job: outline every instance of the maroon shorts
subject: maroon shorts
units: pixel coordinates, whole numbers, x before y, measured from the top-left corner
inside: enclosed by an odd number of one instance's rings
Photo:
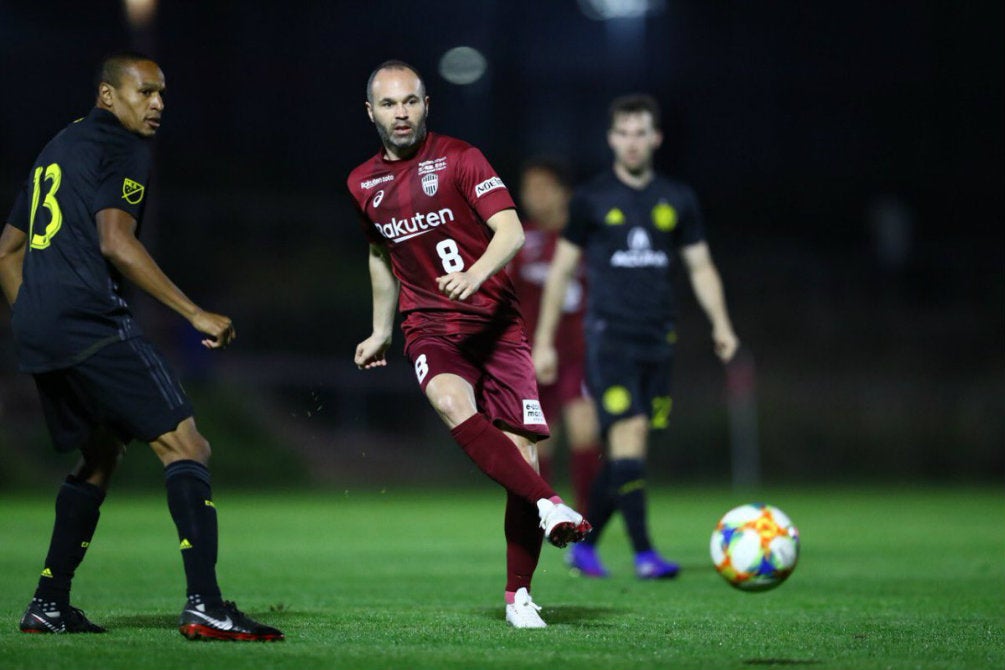
[[[412,364],[420,386],[424,392],[428,382],[438,374],[448,373],[457,375],[470,383],[473,387],[478,410],[483,413],[493,422],[509,430],[536,439],[546,439],[550,434],[540,402],[530,348],[527,342],[458,334],[415,337],[406,343],[405,352]]]
[[[561,421],[562,408],[571,401],[589,397],[585,382],[585,364],[582,358],[577,361],[559,365],[557,380],[553,384],[539,385],[540,400],[546,419],[553,421]]]

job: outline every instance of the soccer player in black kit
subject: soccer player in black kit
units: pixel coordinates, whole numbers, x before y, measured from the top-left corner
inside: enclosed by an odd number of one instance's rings
[[[165,77],[155,62],[137,53],[119,53],[106,58],[99,71],[96,105],[89,114],[60,131],[37,156],[0,236],[0,286],[11,307],[20,370],[33,374],[54,448],[62,452],[80,450],[82,459],[57,493],[54,528],[39,585],[19,625],[25,633],[104,633],[70,602],[71,580],[92,539],[110,480],[127,443],[134,439],[148,442],[164,467],[169,510],[177,528],[187,583],[187,601],[179,621],[179,631],[190,639],[283,640],[280,630],[258,623],[222,599],[216,576],[218,531],[207,466],[211,447],[195,426],[192,407],[177,378],[157,351],[143,336],[120,292],[123,277],[187,319],[203,336],[203,346],[219,349],[237,336],[230,318],[200,309],[167,278],[136,237],[146,204],[152,139],[160,125],[164,104]]]
[[[548,384],[557,369],[554,339],[566,286],[583,253],[590,287],[585,328],[587,343],[587,383],[597,405],[609,459],[594,484],[587,512],[595,531],[569,553],[569,563],[587,577],[605,577],[608,573],[595,550],[598,539],[614,512],[620,509],[634,550],[636,575],[643,579],[673,578],[680,567],[662,557],[653,547],[646,524],[645,459],[649,430],[666,428],[672,404],[671,381],[677,311],[672,284],[677,267],[682,263],[699,303],[711,323],[715,353],[724,363],[730,360],[739,346],[724,301],[721,281],[706,244],[697,199],[689,187],[654,173],[652,156],[662,142],[659,105],[650,95],[633,95],[616,99],[611,105],[608,141],[614,155],[614,166],[578,189],[570,206],[570,220],[559,242],[546,283],[535,340],[534,359],[540,382]]]

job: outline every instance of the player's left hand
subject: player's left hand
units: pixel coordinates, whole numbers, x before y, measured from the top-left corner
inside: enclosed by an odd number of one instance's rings
[[[712,335],[714,350],[716,354],[723,363],[728,363],[734,356],[738,348],[740,343],[735,333],[729,328],[714,329]]]
[[[454,272],[436,278],[439,291],[452,300],[457,300],[461,301],[465,300],[472,295],[479,289],[482,282],[478,280],[468,272]]]
[[[236,330],[230,318],[226,316],[200,310],[191,318],[191,323],[194,328],[208,337],[201,341],[203,346],[210,349],[218,349],[226,346],[236,339]]]

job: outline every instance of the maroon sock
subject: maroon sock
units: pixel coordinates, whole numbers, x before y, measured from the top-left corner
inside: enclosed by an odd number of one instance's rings
[[[529,590],[533,574],[537,566],[542,546],[543,532],[539,526],[539,518],[536,504],[528,502],[512,492],[508,492],[504,526],[507,545],[507,577],[506,592],[514,592],[523,587]]]
[[[571,451],[571,476],[576,502],[576,509],[583,514],[588,507],[588,503],[593,482],[602,467],[602,457],[599,447],[595,445],[587,449]]]
[[[541,478],[550,484],[553,482],[553,475],[552,456],[543,456],[539,454],[538,457],[539,470]]]
[[[497,428],[482,414],[476,413],[472,417],[453,428],[451,434],[455,440],[476,465],[487,475],[506,489],[533,505],[538,499],[554,497],[556,493],[524,459],[518,448],[502,431]]]

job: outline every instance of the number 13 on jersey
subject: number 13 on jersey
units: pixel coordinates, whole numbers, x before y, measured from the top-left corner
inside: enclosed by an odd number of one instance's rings
[[[61,185],[61,168],[56,162],[44,167],[37,167],[34,172],[33,189],[29,225],[29,233],[30,245],[32,249],[46,249],[50,244],[52,239],[60,230],[62,222],[62,213],[55,195]],[[50,181],[51,185],[42,201],[42,206],[50,211],[50,220],[42,234],[35,234],[34,229],[35,219],[41,194],[44,171],[44,180]]]

